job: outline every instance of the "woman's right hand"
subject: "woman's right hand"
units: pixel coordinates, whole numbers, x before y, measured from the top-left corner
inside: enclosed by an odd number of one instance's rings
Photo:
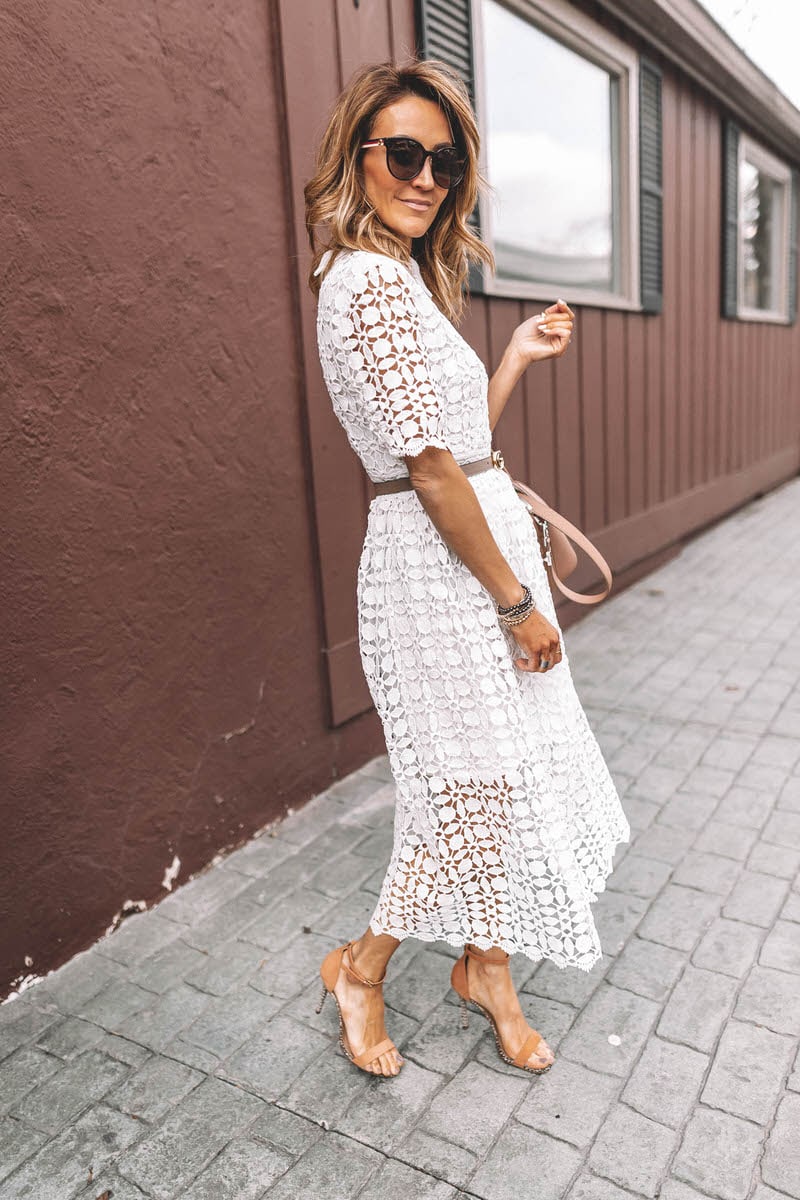
[[[534,671],[542,673],[551,669],[562,659],[559,634],[553,625],[535,608],[525,620],[509,628],[525,657],[513,659],[514,664],[524,671]],[[541,667],[543,661],[549,662],[547,667]]]

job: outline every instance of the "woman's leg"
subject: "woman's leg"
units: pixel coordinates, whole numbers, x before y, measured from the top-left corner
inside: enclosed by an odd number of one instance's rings
[[[384,1002],[381,986],[371,987],[355,980],[345,971],[341,970],[334,990],[339,1003],[351,1052],[358,1054],[388,1037],[384,1021]],[[376,935],[369,928],[345,953],[345,960],[362,975],[373,981],[381,979],[391,956],[399,944],[399,940],[386,934]],[[377,1074],[396,1075],[404,1061],[398,1051],[388,1051],[370,1063],[367,1069]]]
[[[470,995],[493,1015],[503,1044],[512,1050],[521,1047],[532,1030],[523,1013],[509,969],[509,960],[493,961],[470,956],[468,960],[468,981]],[[555,1056],[546,1042],[542,1042],[528,1060],[528,1066],[545,1066],[553,1062]],[[479,954],[487,953],[474,947]],[[499,948],[492,947],[492,952],[498,952]]]

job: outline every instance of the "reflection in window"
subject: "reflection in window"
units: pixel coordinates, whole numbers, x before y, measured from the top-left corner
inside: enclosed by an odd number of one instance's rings
[[[743,287],[742,302],[746,308],[772,310],[780,308],[780,298],[778,292],[780,285],[780,256],[783,186],[743,157],[740,164],[740,178]]]
[[[616,83],[610,74],[492,0],[483,0],[486,162],[488,178],[496,193],[491,199],[491,223],[498,278],[616,291],[613,246],[614,212],[612,162],[612,120]]]

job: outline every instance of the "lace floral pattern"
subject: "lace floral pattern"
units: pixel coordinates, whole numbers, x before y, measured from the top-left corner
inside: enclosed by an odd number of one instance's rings
[[[615,787],[573,685],[565,646],[562,662],[544,674],[521,672],[512,661],[521,654],[512,633],[498,621],[492,597],[441,537],[414,491],[380,495],[372,499],[357,580],[359,644],[365,677],[382,724],[397,795],[392,855],[370,925],[375,932],[503,949],[589,970],[602,953],[590,906],[604,887],[616,843],[630,839],[630,830]],[[334,409],[371,479],[386,479],[408,474],[403,459],[429,445],[447,446],[462,463],[488,454],[491,446],[485,369],[477,356],[434,304],[414,262],[407,267],[383,255],[356,250],[337,258],[320,289],[317,329],[322,370]],[[469,477],[498,546],[547,619],[559,627],[533,524],[505,471],[490,470]]]
[[[317,335],[323,373],[335,412],[371,479],[382,480],[408,475],[402,456],[418,454],[427,444],[450,449],[460,462],[487,456],[492,445],[486,397],[488,382],[483,363],[434,304],[413,259],[409,268],[385,255],[360,251],[339,257],[322,283],[317,314]]]

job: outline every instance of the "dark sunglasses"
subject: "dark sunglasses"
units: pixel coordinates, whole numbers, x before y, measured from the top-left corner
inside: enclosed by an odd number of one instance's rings
[[[459,155],[457,148],[453,146],[447,146],[434,150],[426,150],[417,140],[407,137],[389,137],[369,140],[361,145],[361,149],[382,145],[386,147],[386,158],[388,170],[395,178],[405,181],[413,180],[422,172],[426,159],[430,157],[431,161],[433,179],[438,186],[445,189],[452,189],[461,182],[466,171],[467,160]]]

